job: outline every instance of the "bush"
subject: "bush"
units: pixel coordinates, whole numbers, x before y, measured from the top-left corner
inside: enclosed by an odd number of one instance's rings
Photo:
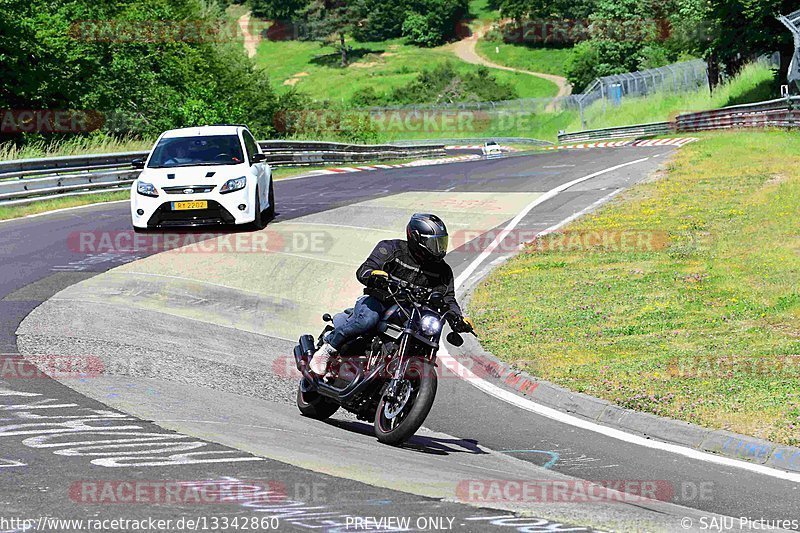
[[[353,34],[356,39],[362,41],[378,41],[405,36],[411,44],[428,47],[439,45],[456,36],[458,24],[467,14],[469,3],[465,0],[400,0],[393,2],[382,0],[361,0],[354,5],[354,19],[359,21],[354,28]]]
[[[435,18],[430,15],[424,15],[417,13],[410,13],[406,18],[402,26],[403,35],[407,37],[408,42],[417,46],[432,47],[440,43],[441,35],[440,29],[436,27]]]
[[[472,101],[497,101],[515,99],[517,95],[513,87],[497,81],[486,68],[481,68],[474,72],[459,72],[451,62],[441,64],[430,70],[424,70],[418,75],[417,79],[402,87],[397,88],[392,91],[388,100],[393,103],[400,104],[429,103],[442,103]]]
[[[198,0],[151,0],[108,2],[85,0],[54,2],[47,0],[7,0],[7,5],[0,13],[0,26],[4,27],[0,40],[0,109],[74,109],[98,111],[107,118],[104,131],[119,135],[153,136],[169,128],[224,122],[248,122],[259,137],[273,134],[272,118],[279,104],[265,72],[256,69],[243,52],[240,42],[216,43],[179,35],[162,37],[163,33],[147,34],[151,21],[160,20],[179,28],[211,27],[227,20],[219,5]],[[13,140],[25,140],[16,135]]]
[[[363,108],[377,106],[385,104],[387,99],[386,94],[379,94],[375,88],[371,86],[367,86],[354,96],[351,100],[351,105],[357,108]]]

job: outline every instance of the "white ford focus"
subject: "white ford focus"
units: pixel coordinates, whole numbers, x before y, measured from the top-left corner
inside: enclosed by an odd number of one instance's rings
[[[253,136],[245,126],[207,126],[170,130],[161,135],[146,160],[135,160],[132,165],[143,170],[131,188],[131,211],[133,226],[137,230],[175,226],[202,226],[226,224],[251,224],[261,229],[274,214],[274,199],[271,167],[265,162],[265,157]]]

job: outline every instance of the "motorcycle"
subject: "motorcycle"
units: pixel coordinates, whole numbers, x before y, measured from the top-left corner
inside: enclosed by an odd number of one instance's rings
[[[372,422],[379,442],[395,445],[402,443],[414,435],[426,418],[433,404],[437,389],[436,358],[444,323],[452,315],[441,293],[413,285],[390,276],[387,282],[387,289],[394,303],[386,310],[374,331],[347,342],[331,360],[328,373],[324,378],[319,378],[308,370],[312,355],[323,343],[326,335],[334,329],[333,323],[345,320],[354,310],[349,309],[333,319],[327,312],[322,318],[328,323],[315,342],[313,335],[303,335],[294,349],[296,365],[302,376],[297,393],[297,405],[302,415],[321,420],[329,418],[341,407],[357,415],[358,419]],[[445,338],[453,346],[462,346],[463,338],[459,333],[451,332]]]

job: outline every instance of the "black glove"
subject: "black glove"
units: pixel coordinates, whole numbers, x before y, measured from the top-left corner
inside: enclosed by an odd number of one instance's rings
[[[367,286],[370,288],[385,288],[388,284],[388,275],[385,271],[379,270],[372,270],[367,280]]]
[[[460,333],[469,333],[474,331],[474,324],[470,318],[465,316],[460,316],[453,321],[452,327],[455,332]]]

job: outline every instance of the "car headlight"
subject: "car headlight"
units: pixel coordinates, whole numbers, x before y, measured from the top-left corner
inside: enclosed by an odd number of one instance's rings
[[[238,177],[240,178],[231,179],[226,182],[222,187],[219,194],[224,194],[229,193],[240,190],[245,188],[247,184],[247,177]]]
[[[137,186],[137,190],[138,194],[150,197],[157,197],[159,196],[158,192],[156,188],[153,184],[141,181],[138,181]]]
[[[440,319],[433,315],[429,314],[423,316],[420,323],[421,329],[424,334],[429,336],[433,336],[439,334],[442,328],[442,324]]]

